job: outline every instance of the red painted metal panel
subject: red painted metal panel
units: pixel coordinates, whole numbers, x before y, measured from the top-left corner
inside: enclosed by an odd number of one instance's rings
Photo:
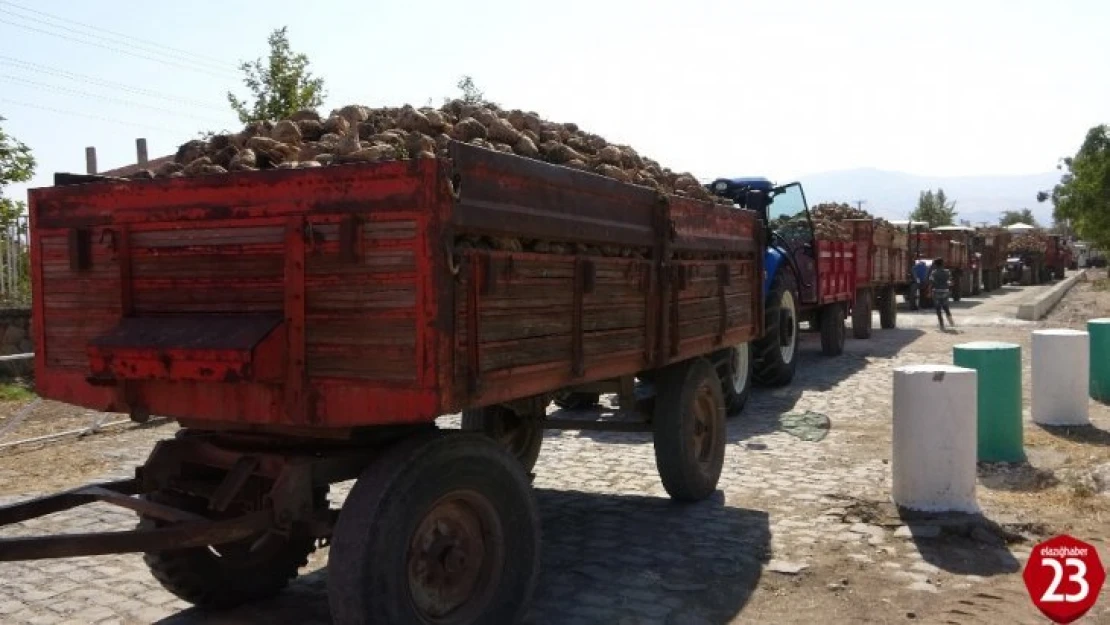
[[[846,302],[854,300],[856,287],[856,251],[855,242],[818,240],[817,244],[820,305],[838,302]]]

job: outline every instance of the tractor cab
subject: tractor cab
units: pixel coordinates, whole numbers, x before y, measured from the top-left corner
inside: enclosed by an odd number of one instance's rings
[[[719,178],[708,185],[708,189],[716,195],[731,199],[740,209],[755,210],[764,224],[768,243],[764,265],[767,270],[766,289],[780,264],[788,263],[799,276],[798,294],[803,304],[816,303],[818,296],[817,266],[815,248],[815,231],[802,185],[798,181],[776,186],[769,179],[761,177],[740,177],[736,178]]]

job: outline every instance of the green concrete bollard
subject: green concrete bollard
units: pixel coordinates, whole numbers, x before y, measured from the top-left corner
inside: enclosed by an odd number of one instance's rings
[[[978,372],[977,399],[978,460],[986,462],[1019,462],[1025,460],[1023,437],[1021,348],[1019,344],[985,341],[958,344],[954,348],[954,365],[974,369]]]
[[[1088,320],[1087,329],[1089,334],[1090,356],[1089,390],[1091,399],[1102,402],[1110,402],[1110,318]]]

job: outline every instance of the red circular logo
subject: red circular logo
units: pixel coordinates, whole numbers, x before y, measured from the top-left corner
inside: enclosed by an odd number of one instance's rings
[[[1061,535],[1036,545],[1033,549],[1023,572],[1023,577],[1032,602],[1043,614],[1056,623],[1064,624],[1073,622],[1088,612],[1095,604],[1107,576],[1096,548],[1090,544],[1067,535]]]

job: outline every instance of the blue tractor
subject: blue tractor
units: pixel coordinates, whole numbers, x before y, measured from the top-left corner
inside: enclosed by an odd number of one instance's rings
[[[821,289],[822,277],[818,272],[816,235],[801,184],[796,182],[780,186],[763,177],[719,178],[706,186],[712,193],[730,199],[741,209],[757,211],[766,228],[763,291],[765,305],[763,336],[749,344],[732,348],[738,353],[732,360],[748,364],[751,381],[764,386],[786,386],[792,381],[797,367],[799,322],[806,321],[820,329],[823,354],[833,356],[840,354],[844,346],[846,313],[852,306],[843,294],[826,301]],[[724,384],[726,396],[740,393],[740,370],[735,368],[736,384]]]

